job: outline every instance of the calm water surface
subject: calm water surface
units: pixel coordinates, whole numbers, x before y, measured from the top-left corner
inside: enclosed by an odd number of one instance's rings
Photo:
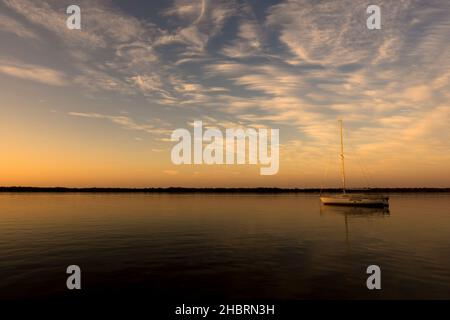
[[[80,295],[130,297],[143,295],[163,299],[232,299],[379,298],[393,299],[402,298],[450,299],[450,194],[414,194],[390,195],[390,210],[321,207],[317,195],[281,195],[185,194],[181,195],[159,194],[59,194],[55,193],[27,194],[3,193],[0,197],[0,299],[36,299],[61,298],[74,293],[65,287],[67,265],[78,264],[82,270],[82,288]],[[382,290],[375,292],[366,289],[366,266],[378,264],[382,270]]]

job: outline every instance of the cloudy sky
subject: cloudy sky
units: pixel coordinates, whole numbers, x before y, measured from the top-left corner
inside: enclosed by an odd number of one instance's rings
[[[0,0],[0,137],[2,152],[0,160],[0,185],[65,186],[243,186],[315,187],[338,185],[338,134],[337,119],[344,119],[349,186],[450,186],[450,4],[448,0],[415,1],[411,0],[362,0],[222,1],[218,0],[82,1]],[[280,170],[276,176],[259,176],[259,166],[240,165],[226,166],[215,165],[175,166],[170,159],[170,133],[177,128],[190,128],[193,120],[203,120],[204,124],[222,129],[231,127],[280,128]],[[366,8],[371,3],[381,7],[382,30],[368,30]],[[65,9],[73,3],[81,7],[81,30],[68,30]]]

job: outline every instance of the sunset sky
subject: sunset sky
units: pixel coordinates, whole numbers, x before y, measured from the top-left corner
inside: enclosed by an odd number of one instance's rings
[[[450,187],[450,0],[413,1],[409,0],[331,1],[219,1],[215,0],[83,1],[0,0],[0,185],[59,186],[164,187],[168,186],[205,187],[243,187],[266,186],[289,187],[335,187],[339,185],[338,146],[339,140],[337,119],[344,119],[349,185],[355,187]],[[261,177],[258,165],[173,165],[169,154],[175,143],[169,140],[171,132],[179,127],[191,130],[195,119],[222,130],[235,127],[280,128],[280,168],[277,175]],[[66,7],[72,4],[81,6],[81,30],[69,30],[66,26]],[[366,7],[371,4],[380,5],[382,30],[368,30]]]

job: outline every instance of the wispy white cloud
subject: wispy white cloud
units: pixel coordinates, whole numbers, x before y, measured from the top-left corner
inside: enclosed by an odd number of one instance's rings
[[[21,23],[14,19],[3,14],[0,14],[0,31],[2,31],[12,33],[19,37],[31,39],[37,39],[36,35],[33,31],[26,27]]]
[[[82,29],[75,32],[66,28],[66,20],[67,16],[64,13],[68,4],[60,1],[49,1],[37,0],[33,1],[25,0],[4,0],[4,3],[11,9],[31,22],[48,30],[61,37],[74,46],[93,47],[108,47],[110,43],[114,43],[127,42],[140,37],[145,29],[140,21],[132,17],[120,14],[110,6],[102,5],[108,2],[95,2],[83,0],[76,3],[83,8],[89,8],[89,10],[83,10],[82,23]]]
[[[67,113],[71,116],[87,118],[98,119],[104,119],[109,121],[120,126],[125,129],[130,130],[143,131],[147,133],[159,135],[168,135],[173,131],[167,128],[170,124],[166,122],[159,119],[154,119],[147,121],[143,123],[138,123],[128,116],[122,115],[108,115],[96,113],[72,112]]]
[[[250,4],[240,4],[239,11],[238,29],[234,38],[230,43],[225,44],[221,52],[225,55],[231,58],[245,58],[265,55],[264,48],[265,36],[262,24],[257,19]]]
[[[174,43],[180,43],[186,45],[184,56],[194,56],[199,55],[201,56],[205,54],[205,48],[209,40],[221,31],[227,19],[235,13],[237,6],[234,1],[212,0],[209,1],[205,0],[189,1],[191,0],[176,0],[171,7],[165,10],[164,13],[167,16],[174,16],[180,19],[182,26],[158,39],[156,45],[162,45]]]
[[[36,65],[27,64],[16,60],[5,60],[1,59],[0,62],[0,73],[6,74],[6,75],[22,79],[43,83],[48,85],[61,86],[68,84],[68,81],[66,76],[63,72],[50,68],[42,66]]]

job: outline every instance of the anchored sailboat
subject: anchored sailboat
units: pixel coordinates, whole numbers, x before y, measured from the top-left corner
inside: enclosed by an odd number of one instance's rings
[[[341,144],[340,149],[341,166],[342,186],[342,194],[335,195],[321,196],[320,197],[321,202],[325,205],[334,205],[357,206],[382,207],[389,206],[389,198],[385,196],[364,194],[346,193],[346,186],[345,167],[344,154],[343,131],[343,121],[339,119],[340,129],[340,140]]]

